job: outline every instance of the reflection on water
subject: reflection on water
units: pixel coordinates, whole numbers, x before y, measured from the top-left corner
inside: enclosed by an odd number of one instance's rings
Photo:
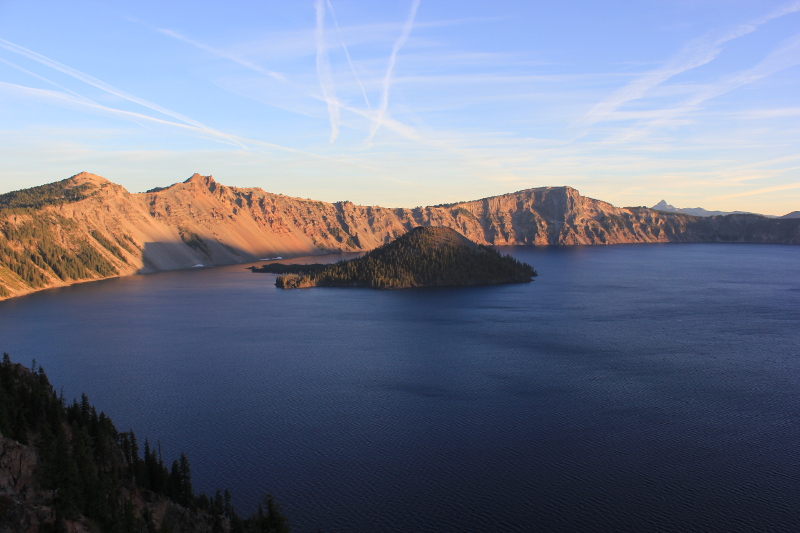
[[[84,392],[124,430],[132,427],[140,439],[160,440],[166,457],[188,452],[196,488],[209,492],[229,486],[240,511],[251,509],[261,494],[271,490],[282,503],[298,531],[618,531],[793,531],[799,529],[797,444],[800,440],[800,247],[745,245],[648,245],[632,246],[503,249],[534,265],[541,275],[531,284],[486,287],[382,291],[324,288],[283,292],[274,287],[275,274],[252,274],[240,266],[172,272],[73,286],[0,303],[0,347],[21,362],[36,358],[68,398]]]

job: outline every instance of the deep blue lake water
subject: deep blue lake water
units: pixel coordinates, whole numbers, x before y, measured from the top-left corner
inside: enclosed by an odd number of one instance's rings
[[[541,275],[531,284],[488,287],[391,291],[326,288],[286,291],[274,288],[275,275],[254,274],[238,266],[137,276],[52,290],[0,303],[0,349],[24,364],[35,358],[69,399],[84,393],[124,431],[132,427],[141,443],[160,441],[165,458],[188,453],[196,491],[229,487],[239,513],[249,514],[263,493],[273,492],[298,532],[386,532],[545,531],[671,532],[800,531],[800,246],[689,244],[500,249],[534,265]]]

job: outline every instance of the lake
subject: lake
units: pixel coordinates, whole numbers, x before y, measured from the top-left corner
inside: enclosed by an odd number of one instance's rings
[[[34,357],[69,400],[83,392],[123,430],[134,429],[142,447],[146,436],[170,461],[184,450],[191,461],[194,488],[209,493],[228,486],[238,512],[249,515],[262,495],[273,492],[298,533],[519,531],[702,532],[800,531],[800,247],[770,245],[670,244],[593,247],[511,247],[499,249],[535,266],[540,275],[533,283],[502,286],[391,291],[326,288],[286,291],[274,288],[275,274],[253,274],[240,265],[129,277],[51,290],[0,303],[0,349],[27,365]]]

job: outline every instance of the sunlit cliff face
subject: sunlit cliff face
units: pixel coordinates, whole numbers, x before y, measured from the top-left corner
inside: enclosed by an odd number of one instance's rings
[[[479,200],[413,209],[355,205],[349,202],[329,203],[272,194],[256,188],[245,189],[220,185],[210,176],[194,175],[184,182],[134,195],[106,179],[85,172],[59,183],[66,189],[81,187],[81,199],[56,202],[37,209],[0,211],[0,221],[6,229],[0,244],[17,253],[38,253],[44,240],[55,250],[50,256],[61,254],[80,262],[87,253],[93,257],[90,270],[59,275],[54,265],[28,265],[40,279],[37,284],[29,283],[14,268],[15,261],[29,261],[9,251],[0,267],[0,297],[16,296],[37,289],[106,277],[193,267],[253,262],[265,257],[283,257],[369,250],[390,241],[417,226],[449,226],[476,243],[491,245],[581,245],[668,242],[751,242],[800,243],[800,220],[772,220],[755,215],[733,215],[725,217],[696,217],[641,208],[618,208],[605,202],[585,197],[569,186],[529,189]],[[39,227],[33,238],[13,237],[29,233],[32,226]]]

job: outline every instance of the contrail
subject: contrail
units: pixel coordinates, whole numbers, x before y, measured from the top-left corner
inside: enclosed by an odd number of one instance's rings
[[[310,98],[327,104],[332,100],[326,95],[322,95],[308,91],[304,88],[294,83],[284,75],[276,72],[267,70],[251,62],[244,60],[239,57],[211,47],[170,30],[145,26],[162,34],[191,45],[219,57],[227,59],[255,72],[268,76],[288,86]],[[334,99],[337,109],[341,109],[342,107],[340,102]],[[351,110],[345,106],[344,109]]]
[[[681,103],[675,108],[662,111],[659,117],[647,124],[645,128],[630,133],[621,139],[627,139],[634,135],[641,135],[683,115],[689,111],[695,110],[703,103],[778,72],[800,64],[800,35],[796,35],[784,41],[755,66],[716,84],[709,85],[702,91]]]
[[[331,12],[332,17],[338,32],[343,49],[354,76],[361,89],[367,108],[371,110],[371,108],[367,94],[363,84],[359,76],[358,75],[353,63],[347,47],[332,4],[329,0],[327,0],[327,5]]]
[[[164,35],[197,47],[214,55],[228,59],[246,68],[270,77],[279,82],[287,82],[286,78],[282,73],[265,69],[256,64],[246,60],[238,56],[216,49],[187,37],[169,29],[157,28],[146,26]]]
[[[479,157],[471,150],[455,148],[439,139],[435,140],[427,139],[411,126],[400,122],[390,117],[384,116],[381,120],[381,126],[385,127],[406,139],[424,146],[444,151],[452,154],[461,156],[468,160],[485,167],[494,166],[493,161],[485,157]],[[175,38],[218,56],[226,58],[239,64],[251,70],[265,74],[264,70],[254,64],[239,60],[235,57],[214,49],[209,46],[179,35],[168,30],[156,29],[163,34]],[[339,108],[371,121],[374,120],[374,113],[360,108],[355,108],[338,102]],[[405,38],[395,46],[398,51],[411,32],[411,26],[407,21],[406,26],[407,30]],[[307,96],[321,102],[326,101],[322,96],[312,93],[306,93]],[[300,87],[295,86],[289,79],[283,78],[281,81],[301,91]],[[415,0],[412,13],[412,21],[419,3]],[[376,170],[359,162],[359,167]],[[322,157],[315,154],[308,154],[317,157]]]
[[[390,56],[385,76],[383,82],[383,89],[380,107],[372,123],[367,141],[372,139],[383,121],[388,105],[389,91],[391,86],[393,73],[397,55],[399,51],[406,42],[412,30],[416,13],[421,0],[413,0],[411,9],[400,36],[394,45]]]
[[[59,104],[88,109],[99,113],[110,114],[144,120],[167,126],[173,127],[192,132],[206,138],[210,137],[226,144],[247,148],[243,143],[258,145],[274,150],[307,156],[328,161],[338,161],[337,159],[309,152],[248,138],[238,136],[183,123],[171,121],[134,112],[116,109],[89,101],[85,98],[72,96],[61,92],[44,89],[38,89],[4,82],[0,82],[0,88],[23,95],[49,100]]]
[[[21,55],[86,83],[104,91],[153,110],[214,134],[220,134],[216,130],[192,119],[125,92],[98,79],[32,51],[0,38],[0,47]]]
[[[67,93],[68,93],[77,98],[91,104],[96,104],[96,102],[51,80],[15,64],[0,57],[0,62],[42,81],[54,86]],[[123,117],[147,129],[152,129],[142,123],[128,116],[129,117]]]
[[[705,37],[696,39],[687,44],[679,53],[660,68],[649,72],[643,76],[614,92],[611,96],[595,105],[584,117],[577,122],[590,126],[605,119],[609,115],[628,102],[642,97],[645,93],[680,73],[702,66],[714,60],[722,52],[722,45],[728,42],[754,32],[762,25],[772,20],[800,11],[800,1],[795,0],[763,16],[736,27],[726,33],[715,38]]]
[[[335,89],[326,47],[324,36],[324,28],[325,6],[323,0],[316,0],[316,46],[317,50],[316,59],[316,68],[318,77],[324,100],[327,104],[331,126],[331,130],[330,143],[333,143],[338,136],[340,115],[339,106],[335,93]]]
[[[73,91],[54,82],[42,76],[17,65],[7,60],[0,58],[0,62],[1,62],[11,67],[35,78],[45,82],[58,88],[76,97],[93,103],[91,100],[78,93]]]

